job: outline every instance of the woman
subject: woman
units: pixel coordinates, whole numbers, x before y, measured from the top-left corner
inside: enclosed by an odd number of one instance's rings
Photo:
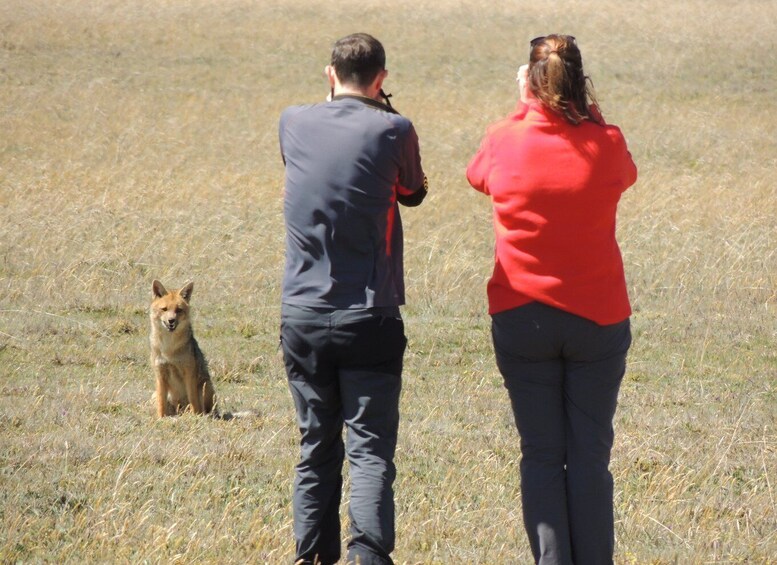
[[[573,36],[551,35],[531,41],[530,62],[519,71],[521,99],[514,114],[490,126],[479,150],[466,168],[470,185],[492,198],[496,242],[495,267],[487,288],[496,360],[509,395],[521,441],[521,486],[524,521],[535,560],[541,564],[612,564],[614,538],[613,513],[613,480],[608,468],[613,439],[612,423],[631,338],[629,320],[631,312],[620,253],[615,237],[616,208],[622,192],[636,181],[637,171],[619,128],[605,123],[595,104]]]

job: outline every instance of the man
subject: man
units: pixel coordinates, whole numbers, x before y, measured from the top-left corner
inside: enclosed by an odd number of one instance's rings
[[[349,563],[390,564],[395,537],[393,483],[396,473],[393,461],[397,438],[402,364],[406,341],[399,306],[404,304],[402,227],[397,203],[418,206],[427,194],[417,137],[411,122],[382,102],[382,84],[386,76],[385,53],[379,41],[366,34],[353,34],[336,42],[330,64],[324,69],[332,92],[326,103],[286,108],[280,117],[280,146],[286,169],[284,207],[286,226],[286,263],[282,292],[281,341],[288,378],[301,434],[301,457],[296,469],[293,500],[296,563],[335,563],[340,558],[340,506],[344,456],[349,458],[351,481]],[[345,445],[342,438],[343,423],[347,429]]]

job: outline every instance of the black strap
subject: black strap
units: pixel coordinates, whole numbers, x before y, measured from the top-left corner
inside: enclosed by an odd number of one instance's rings
[[[362,102],[367,105],[377,109],[395,114],[400,114],[388,103],[385,104],[371,98],[363,96],[350,94],[338,94],[331,99],[334,101],[345,99],[354,99]],[[387,103],[389,98],[383,95]]]
[[[394,110],[394,109],[390,101],[390,99],[393,95],[390,93],[385,93],[385,91],[381,88],[379,92],[379,95],[383,98],[385,103],[390,109],[396,113],[399,113]]]

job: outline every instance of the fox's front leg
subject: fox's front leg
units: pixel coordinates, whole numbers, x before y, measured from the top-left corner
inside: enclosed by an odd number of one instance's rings
[[[160,419],[169,413],[167,397],[169,389],[168,378],[168,371],[163,365],[155,364],[156,387],[157,414]]]
[[[186,367],[184,376],[184,381],[188,398],[192,411],[196,414],[200,414],[203,412],[202,403],[200,395],[200,391],[198,385],[198,375],[195,367],[193,363],[191,367]]]

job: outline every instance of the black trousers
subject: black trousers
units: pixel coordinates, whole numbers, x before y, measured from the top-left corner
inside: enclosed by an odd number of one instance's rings
[[[350,530],[347,561],[364,565],[393,563],[390,556],[395,544],[395,514],[393,484],[396,474],[394,457],[398,434],[402,363],[406,342],[404,327],[397,308],[389,310],[318,310],[284,305],[281,320],[281,340],[290,389],[294,401],[301,437],[299,462],[296,467],[293,498],[294,532],[296,540],[296,563],[335,563],[340,557],[340,522],[339,509],[342,493],[342,469],[345,455],[349,460],[351,484],[349,512]],[[341,437],[345,425],[346,441]]]
[[[614,436],[612,423],[631,339],[629,319],[617,324],[602,326],[580,317],[536,302],[492,315],[492,333],[497,363],[507,388],[520,437],[522,457],[520,468],[523,518],[535,561],[542,565],[603,565],[612,563],[614,546],[613,481],[609,465]]]

